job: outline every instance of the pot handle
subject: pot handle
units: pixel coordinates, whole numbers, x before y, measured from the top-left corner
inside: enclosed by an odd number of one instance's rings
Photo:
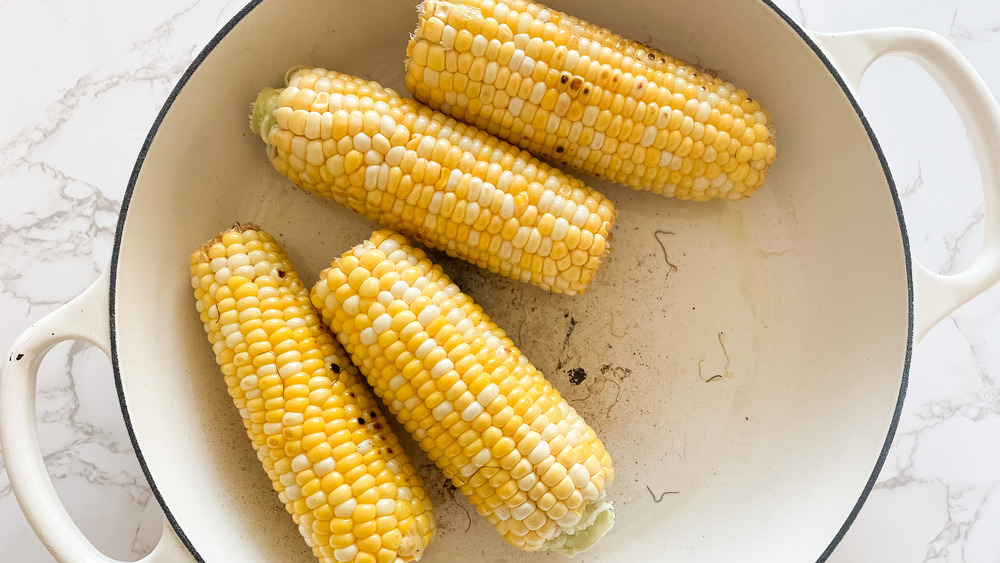
[[[0,371],[0,443],[11,487],[30,525],[52,555],[59,561],[118,563],[97,549],[78,528],[59,499],[50,479],[41,453],[35,421],[35,398],[38,369],[44,356],[54,345],[67,340],[81,340],[93,344],[110,357],[111,351],[109,328],[109,273],[105,272],[86,290],[68,303],[33,324],[18,337]],[[191,560],[191,556],[164,517],[164,530],[158,545],[140,562],[151,563]]]
[[[882,57],[894,54],[904,56],[918,63],[939,85],[952,102],[967,130],[978,160],[984,190],[985,230],[982,250],[971,266],[959,274],[943,275],[932,272],[915,260],[913,264],[914,304],[914,337],[917,342],[935,325],[961,306],[989,288],[1000,279],[1000,158],[996,158],[996,148],[1000,146],[1000,107],[982,78],[955,46],[938,34],[925,30],[906,28],[888,28],[832,34],[808,33],[832,62],[852,91],[857,93],[863,75],[872,63]]]

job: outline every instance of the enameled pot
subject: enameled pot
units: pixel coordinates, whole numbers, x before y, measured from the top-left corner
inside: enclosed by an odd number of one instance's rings
[[[586,295],[566,298],[441,258],[447,272],[495,318],[603,438],[614,459],[617,479],[607,494],[616,503],[617,524],[581,561],[806,561],[826,559],[869,493],[890,444],[903,397],[912,348],[933,324],[1000,279],[1000,162],[986,149],[1000,146],[1000,108],[967,62],[942,37],[906,28],[821,36],[801,29],[766,0],[675,2],[553,0],[551,4],[721,74],[751,92],[770,110],[778,131],[778,157],[761,191],[745,201],[697,203],[672,200],[587,179],[615,201],[619,212],[612,252]],[[273,491],[246,439],[195,312],[188,276],[188,253],[236,220],[257,223],[280,239],[308,283],[331,259],[367,236],[376,226],[351,212],[297,190],[269,166],[260,138],[248,128],[247,109],[261,87],[279,85],[287,68],[307,63],[374,79],[403,92],[403,55],[417,16],[413,5],[382,1],[265,0],[247,5],[207,46],[178,83],[147,137],[123,202],[110,268],[90,289],[25,332],[12,348],[0,381],[0,436],[11,484],[33,528],[60,561],[108,561],[75,527],[48,481],[34,429],[34,386],[38,365],[49,347],[67,338],[92,341],[112,358],[122,411],[143,469],[167,517],[162,539],[145,561],[309,561],[313,558]],[[945,278],[931,273],[912,259],[895,187],[876,141],[853,94],[868,64],[889,53],[905,53],[921,63],[952,98],[977,150],[986,194],[986,236],[980,257],[966,272]],[[412,447],[436,506],[439,533],[424,557],[436,563],[483,561],[542,561],[546,555],[522,553],[508,546]]]

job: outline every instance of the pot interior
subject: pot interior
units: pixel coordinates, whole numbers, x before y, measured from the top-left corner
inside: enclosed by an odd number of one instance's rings
[[[581,561],[638,560],[815,560],[834,540],[869,485],[897,408],[908,359],[909,295],[905,238],[892,183],[861,117],[819,55],[773,7],[761,2],[608,2],[556,0],[550,4],[713,70],[749,91],[771,112],[778,131],[778,157],[761,191],[743,202],[689,203],[587,179],[614,200],[620,212],[611,253],[585,296],[567,297],[487,274],[436,253],[448,273],[484,307],[597,431],[613,456],[617,477],[607,494],[616,504],[617,524]],[[190,548],[206,561],[310,561],[311,555],[280,503],[248,442],[196,313],[188,276],[188,253],[235,221],[257,223],[282,241],[307,284],[334,257],[368,236],[375,224],[294,187],[269,166],[260,138],[248,129],[248,108],[262,86],[279,86],[288,67],[311,64],[375,79],[402,92],[404,48],[416,21],[416,7],[392,2],[267,0],[251,8],[212,44],[173,96],[153,131],[129,192],[113,265],[112,311],[116,370],[122,403],[142,464],[167,514]],[[434,562],[542,560],[509,547],[410,443],[410,451],[436,506],[438,533],[425,558]]]

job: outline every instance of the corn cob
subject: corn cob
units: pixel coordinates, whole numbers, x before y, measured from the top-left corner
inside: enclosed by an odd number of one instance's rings
[[[278,242],[255,225],[236,225],[205,244],[190,255],[190,273],[198,309],[235,406],[239,408],[247,433],[279,497],[320,562],[397,563],[418,560],[435,533],[433,511],[418,475],[372,396],[341,347],[322,324],[309,299],[309,294]]]
[[[691,200],[738,199],[751,195],[760,185],[776,153],[773,132],[768,113],[742,90],[659,51],[530,0],[425,0],[419,8],[419,24],[407,48],[406,85],[418,100],[539,155],[576,170],[640,189]]]
[[[592,280],[604,254],[615,215],[612,202],[583,183],[535,159],[528,153],[371,82],[323,69],[301,69],[290,73],[284,90],[264,89],[254,104],[252,124],[268,145],[269,158],[276,169],[307,191],[334,200],[371,219],[435,248],[493,272],[560,293],[582,293]]]
[[[570,555],[591,546],[612,526],[615,515],[604,493],[614,476],[610,458],[598,436],[522,354],[505,333],[420,250],[409,245],[403,236],[384,229],[342,256],[322,273],[311,294],[312,300],[382,400],[450,480],[509,543],[527,551],[550,550]]]

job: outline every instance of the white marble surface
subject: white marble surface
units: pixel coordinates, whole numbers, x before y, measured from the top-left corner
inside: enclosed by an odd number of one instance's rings
[[[179,76],[216,31],[243,6],[240,0],[156,2],[48,0],[44,2],[0,2],[0,53],[0,107],[6,108],[0,126],[0,306],[0,347],[6,349],[21,331],[86,288],[109,263],[117,212],[136,156],[153,119]],[[1000,345],[1000,287],[994,287],[935,327],[914,352],[906,401],[895,441],[874,491],[830,562],[914,561],[983,563],[1000,561]],[[147,552],[159,537],[160,513],[135,460],[116,399],[109,360],[88,344],[60,344],[45,360],[38,388],[38,427],[47,465],[68,510],[98,547],[116,558],[135,559]],[[983,239],[983,209],[978,172],[966,134],[941,92],[909,62],[893,59],[878,61],[863,83],[860,99],[882,143],[901,194],[915,257],[930,268],[943,273],[959,272],[974,260]],[[996,96],[1000,93],[1000,4],[992,0],[842,0],[779,0],[778,5],[796,21],[811,29],[829,32],[887,26],[911,26],[933,30],[950,39],[983,75]],[[0,461],[0,542],[7,561],[52,561],[21,514]]]

